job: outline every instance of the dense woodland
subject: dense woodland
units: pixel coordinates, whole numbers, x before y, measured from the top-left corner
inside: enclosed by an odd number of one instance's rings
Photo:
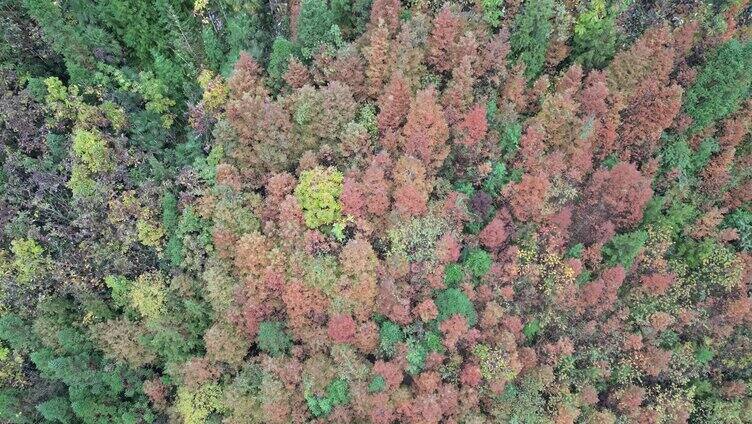
[[[607,424],[752,423],[752,9],[748,0],[284,0],[0,0],[0,423],[208,423]]]

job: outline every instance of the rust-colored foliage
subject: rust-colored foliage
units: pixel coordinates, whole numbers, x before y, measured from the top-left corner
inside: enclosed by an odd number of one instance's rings
[[[454,13],[449,6],[445,6],[439,12],[435,18],[433,24],[433,28],[428,40],[428,46],[427,59],[428,63],[434,66],[439,72],[446,72],[452,70],[456,64],[458,52],[457,40],[462,31],[464,23],[460,16]]]
[[[0,48],[0,375],[0,422],[358,423],[394,424],[489,423],[732,423],[749,421],[752,306],[752,173],[750,76],[750,1],[629,2],[536,0],[428,1],[371,0],[297,0],[270,3],[195,0],[189,7],[156,7],[131,16],[121,2],[96,2],[96,20],[85,2],[3,2],[3,39],[10,48]]]
[[[462,134],[461,143],[470,148],[474,147],[485,138],[488,128],[486,113],[486,108],[481,105],[474,105],[464,116],[458,127],[461,134]]]
[[[329,336],[335,343],[351,343],[355,340],[356,330],[356,324],[351,316],[341,314],[330,317],[327,330]]]
[[[381,22],[370,31],[370,41],[367,53],[368,64],[365,72],[367,77],[368,85],[368,92],[371,97],[376,98],[382,93],[384,85],[391,74],[390,69],[394,61],[391,57],[394,53],[390,45],[389,34],[389,30],[386,23]]]
[[[410,109],[411,94],[407,83],[400,73],[393,73],[383,92],[378,99],[379,110],[378,119],[379,130],[383,133],[390,131],[397,131],[403,124]]]
[[[545,176],[541,175],[537,175],[525,174],[519,183],[511,184],[508,186],[509,200],[513,216],[520,221],[541,221],[543,218],[543,209],[550,184]]]
[[[404,143],[403,148],[405,153],[421,160],[428,171],[432,173],[441,166],[448,155],[449,151],[447,143],[449,136],[449,129],[441,108],[437,102],[436,92],[433,86],[418,92],[412,103],[407,117],[407,121],[403,129]]]
[[[395,189],[393,194],[395,203],[395,208],[406,217],[423,215],[427,211],[428,197],[430,188],[428,184],[425,167],[421,161],[411,156],[402,156],[395,165],[393,173],[395,184]]]
[[[255,59],[246,52],[242,51],[234,66],[233,72],[228,81],[228,85],[232,99],[239,100],[246,95],[263,98],[268,95],[261,74],[261,69]]]
[[[587,190],[587,214],[599,218],[604,221],[611,221],[618,229],[627,228],[639,222],[643,215],[643,209],[652,196],[652,190],[649,179],[643,176],[634,164],[621,162],[609,170],[602,169],[595,172]]]
[[[682,89],[677,85],[665,87],[655,79],[648,79],[638,87],[629,105],[624,112],[625,118],[619,131],[623,143],[622,158],[628,160],[644,161],[653,156],[657,149],[660,135],[672,122],[679,111],[681,104]]]

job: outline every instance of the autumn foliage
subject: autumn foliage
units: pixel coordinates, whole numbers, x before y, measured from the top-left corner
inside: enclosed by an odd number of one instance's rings
[[[752,137],[752,37],[749,1],[679,2],[488,0],[468,2],[297,0],[289,2],[236,1],[152,2],[3,1],[0,69],[0,423],[374,423],[378,424],[521,423],[531,424],[752,423]]]

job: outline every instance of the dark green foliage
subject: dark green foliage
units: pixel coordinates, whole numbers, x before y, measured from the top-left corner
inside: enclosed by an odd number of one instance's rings
[[[483,190],[493,196],[498,195],[500,191],[510,180],[506,167],[502,162],[494,164],[491,172],[483,183]]]
[[[752,251],[752,213],[750,210],[743,208],[738,208],[726,217],[725,224],[729,227],[735,229],[739,237],[737,244],[740,250],[748,251]]]
[[[186,237],[200,233],[204,230],[204,223],[194,210],[189,208],[183,211],[172,235],[169,237],[166,248],[167,253],[173,266],[181,266],[185,257],[184,244]],[[171,210],[168,216],[168,224],[173,225]],[[171,206],[169,204],[165,206]]]
[[[447,287],[458,287],[462,281],[464,277],[464,273],[461,266],[455,262],[450,264],[446,265],[444,272],[444,281]]]
[[[407,373],[414,375],[420,373],[423,369],[425,361],[428,351],[424,345],[412,339],[408,339],[407,346],[408,344],[407,358]]]
[[[619,163],[619,158],[616,154],[611,154],[604,159],[601,164],[604,167],[608,169],[612,169],[615,165]]]
[[[462,193],[470,197],[474,194],[475,190],[472,183],[468,181],[460,181],[455,184],[454,190],[460,193]]]
[[[20,403],[20,395],[22,391],[10,388],[0,388],[0,420],[12,424],[25,424],[34,422],[24,415]]]
[[[280,356],[285,355],[292,345],[292,342],[290,338],[284,330],[284,325],[282,322],[270,321],[266,321],[259,324],[258,334],[256,338],[257,345],[260,350],[267,353],[272,356]]]
[[[489,253],[482,249],[477,248],[470,250],[465,258],[464,263],[465,266],[473,277],[478,278],[482,277],[491,269],[492,259]]]
[[[61,60],[44,41],[42,33],[25,8],[23,2],[11,0],[1,0],[0,7],[3,11],[2,32],[2,42],[0,42],[0,69],[12,69],[22,77],[29,76],[54,74],[62,68]]]
[[[68,423],[73,421],[73,416],[69,402],[66,398],[60,397],[56,397],[37,405],[36,408],[44,419],[53,422]]]
[[[469,327],[473,327],[477,322],[478,317],[473,304],[465,293],[455,288],[449,288],[440,292],[436,297],[435,301],[439,314],[437,318],[439,323],[458,314],[465,318]]]
[[[666,198],[656,197],[646,206],[646,214],[642,222],[671,230],[671,234],[677,234],[682,231],[685,226],[689,224],[700,215],[696,207],[689,203],[673,202],[668,205],[664,205]]]
[[[498,27],[502,18],[504,14],[504,2],[501,0],[484,0],[480,3],[483,9],[483,18],[487,24],[494,28]]]
[[[0,339],[9,343],[15,349],[24,349],[30,346],[35,346],[29,357],[44,378],[62,383],[68,389],[59,395],[41,403],[36,409],[47,419],[63,422],[78,420],[89,423],[110,422],[130,422],[129,420],[153,421],[154,416],[148,405],[139,383],[145,376],[145,371],[132,370],[123,365],[110,362],[94,349],[93,345],[86,335],[67,321],[65,305],[48,304],[45,314],[39,318],[48,319],[48,325],[54,322],[62,328],[56,332],[56,342],[59,347],[54,350],[46,346],[42,347],[29,330],[24,331],[24,340],[20,339],[21,335],[15,333],[23,331],[24,325],[19,318],[8,315],[2,318],[3,327],[0,333]]]
[[[738,108],[741,102],[749,96],[752,82],[752,75],[749,71],[752,67],[752,42],[743,43],[734,39],[723,44],[716,50],[711,52],[693,84],[684,94],[684,109],[689,116],[693,118],[691,131],[698,131],[726,116]]]
[[[37,340],[33,336],[28,325],[18,316],[13,314],[4,314],[0,319],[0,339],[7,343],[12,349],[24,352],[29,352],[36,348],[38,344]]]
[[[168,192],[163,195],[162,200],[162,224],[168,233],[172,233],[177,227],[178,217],[177,204],[177,200],[175,196],[171,193]]]
[[[295,45],[285,38],[281,37],[276,37],[272,45],[272,49],[267,68],[267,72],[273,83],[277,86],[281,84],[283,76],[287,70],[288,63],[291,57],[293,57],[295,53]]]
[[[696,184],[697,175],[707,164],[713,154],[719,151],[719,146],[717,140],[710,138],[703,140],[694,152],[689,145],[687,140],[683,138],[677,138],[669,142],[670,143],[664,148],[663,156],[664,167],[666,171],[679,170],[685,182],[693,184]]]
[[[350,400],[349,386],[346,380],[339,378],[332,381],[327,387],[325,397],[318,397],[311,395],[307,395],[305,396],[308,407],[311,413],[316,417],[320,417],[329,415],[335,406],[347,404]]]
[[[345,39],[350,40],[363,33],[370,18],[370,9],[372,0],[331,0],[330,5],[334,21],[341,30]]]
[[[500,132],[500,146],[504,154],[504,158],[508,159],[514,156],[519,149],[519,143],[522,133],[522,125],[517,122],[512,122],[501,127]]]
[[[196,340],[192,340],[184,335],[175,328],[159,328],[147,342],[152,351],[156,352],[168,363],[179,363],[189,359],[193,350],[197,347]]]
[[[525,76],[530,80],[535,79],[542,71],[545,65],[546,53],[548,47],[551,30],[551,19],[554,9],[552,0],[527,0],[522,4],[522,9],[516,17],[510,40],[513,58],[525,64]]]
[[[332,28],[335,24],[334,15],[328,6],[326,0],[302,0],[300,15],[298,19],[298,25],[297,42],[301,47],[303,57],[310,59],[320,46],[334,41],[334,37],[332,32]]]
[[[445,349],[440,335],[434,332],[426,332],[420,340],[412,337],[407,340],[407,372],[413,375],[419,374],[424,369],[426,357],[433,352],[440,353],[444,353]]]
[[[387,320],[381,324],[379,333],[380,343],[379,341],[380,350],[388,356],[392,356],[395,352],[396,344],[404,341],[404,334],[401,328],[397,324]]]
[[[610,266],[620,265],[626,269],[630,268],[634,260],[641,250],[647,240],[648,236],[645,231],[636,231],[630,233],[620,234],[613,237],[603,248],[603,253],[604,262]]]
[[[242,9],[230,4],[218,6],[222,14],[227,17],[226,24],[226,30],[218,33],[221,41],[224,53],[223,61],[219,69],[223,75],[229,75],[241,51],[245,51],[255,58],[260,59],[267,54],[273,38],[272,21],[266,10],[265,4],[257,0],[243,2]],[[214,7],[214,2],[210,2],[210,7]]]
[[[615,24],[615,18],[609,9],[608,11],[605,0],[592,0],[589,8],[577,17],[574,27],[573,45],[571,54],[575,61],[580,63],[587,68],[600,68],[606,65],[615,54],[618,34]]]

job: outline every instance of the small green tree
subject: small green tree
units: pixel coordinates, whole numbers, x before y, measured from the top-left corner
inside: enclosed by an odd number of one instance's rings
[[[308,390],[305,391],[304,396],[309,409],[315,417],[320,417],[327,416],[335,406],[347,404],[350,400],[349,386],[346,380],[341,378],[337,378],[328,385],[326,391],[326,396],[322,397],[315,396]]]
[[[164,311],[166,300],[166,286],[163,275],[157,273],[147,273],[139,276],[134,283],[130,291],[131,306],[138,311],[145,318],[149,320],[155,320],[159,318]]]
[[[275,39],[272,45],[272,49],[267,66],[267,71],[272,83],[275,87],[279,88],[284,75],[287,69],[290,58],[294,57],[295,49],[294,44],[284,37],[278,36]]]
[[[462,267],[458,263],[453,263],[445,266],[444,273],[444,282],[447,287],[458,287],[463,280],[464,274]]]
[[[550,21],[554,10],[553,0],[525,0],[521,10],[516,17],[510,41],[513,58],[525,64],[525,76],[530,80],[534,79],[540,74],[544,67],[551,31],[551,25]]]
[[[501,22],[501,18],[505,15],[504,0],[482,0],[481,4],[483,11],[483,18],[485,22],[493,28],[498,28]]]
[[[488,175],[483,183],[483,190],[492,196],[498,196],[501,190],[510,180],[506,167],[503,162],[496,162],[494,165],[490,174]]]
[[[369,393],[377,393],[383,391],[386,387],[386,382],[381,375],[375,375],[371,380],[369,384],[368,389]]]
[[[105,141],[101,134],[96,132],[78,129],[74,132],[73,139],[73,150],[77,157],[88,169],[92,173],[102,172],[111,168],[112,164],[109,158],[109,152]]]
[[[297,42],[301,47],[302,53],[305,58],[311,58],[318,47],[331,41],[331,29],[334,24],[334,16],[327,4],[327,0],[302,0],[301,9],[298,24]]]
[[[184,424],[202,424],[207,422],[207,418],[213,413],[222,409],[222,390],[220,386],[216,384],[209,384],[192,391],[182,386],[178,390],[176,403],[175,407],[183,419]]]
[[[67,423],[73,421],[73,415],[70,407],[70,403],[68,399],[63,397],[55,397],[36,406],[37,411],[48,421],[53,422]]]
[[[294,194],[302,208],[306,225],[310,228],[315,228],[325,225],[334,224],[342,219],[340,199],[343,189],[343,177],[342,173],[333,168],[316,167],[314,169],[302,172],[299,183],[295,189]]]
[[[606,65],[611,59],[616,51],[617,39],[617,34],[614,17],[608,11],[604,0],[593,0],[587,10],[580,14],[575,22],[572,55],[575,61],[581,63],[586,68],[600,68]]]
[[[263,321],[259,326],[256,342],[259,349],[274,357],[285,355],[292,346],[291,340],[284,330],[284,325],[282,322],[272,321]]]
[[[477,322],[477,313],[472,303],[465,293],[455,288],[449,288],[440,292],[437,296],[435,301],[438,311],[437,321],[441,322],[458,314],[465,318],[469,327],[474,326]]]
[[[711,53],[691,87],[684,94],[684,110],[693,120],[690,131],[699,131],[714,122],[725,117],[737,109],[743,100],[749,97],[752,80],[752,40],[742,43],[736,39],[732,39],[719,47]]]
[[[648,236],[645,231],[637,231],[629,233],[621,234],[615,236],[604,246],[602,251],[604,262],[610,266],[620,265],[626,269],[630,268],[634,260],[647,241]]]
[[[474,277],[479,278],[485,275],[490,270],[492,263],[492,259],[489,253],[484,250],[479,248],[476,248],[469,251],[464,261],[464,263],[468,270]]]
[[[735,229],[739,237],[737,241],[740,250],[747,251],[752,251],[752,211],[742,208],[738,208],[728,215],[724,221],[727,226]]]
[[[381,325],[379,334],[380,338],[380,342],[379,343],[381,351],[385,353],[388,357],[394,355],[396,345],[404,340],[404,334],[400,326],[393,322],[386,320]]]
[[[125,277],[117,275],[109,275],[104,278],[105,285],[111,290],[111,296],[115,305],[119,307],[124,307],[130,304],[130,296],[131,282]]]
[[[44,249],[33,239],[29,238],[27,239],[15,239],[11,241],[11,251],[14,255],[13,266],[16,272],[16,278],[19,283],[27,283],[33,279],[39,277],[45,266]]]

